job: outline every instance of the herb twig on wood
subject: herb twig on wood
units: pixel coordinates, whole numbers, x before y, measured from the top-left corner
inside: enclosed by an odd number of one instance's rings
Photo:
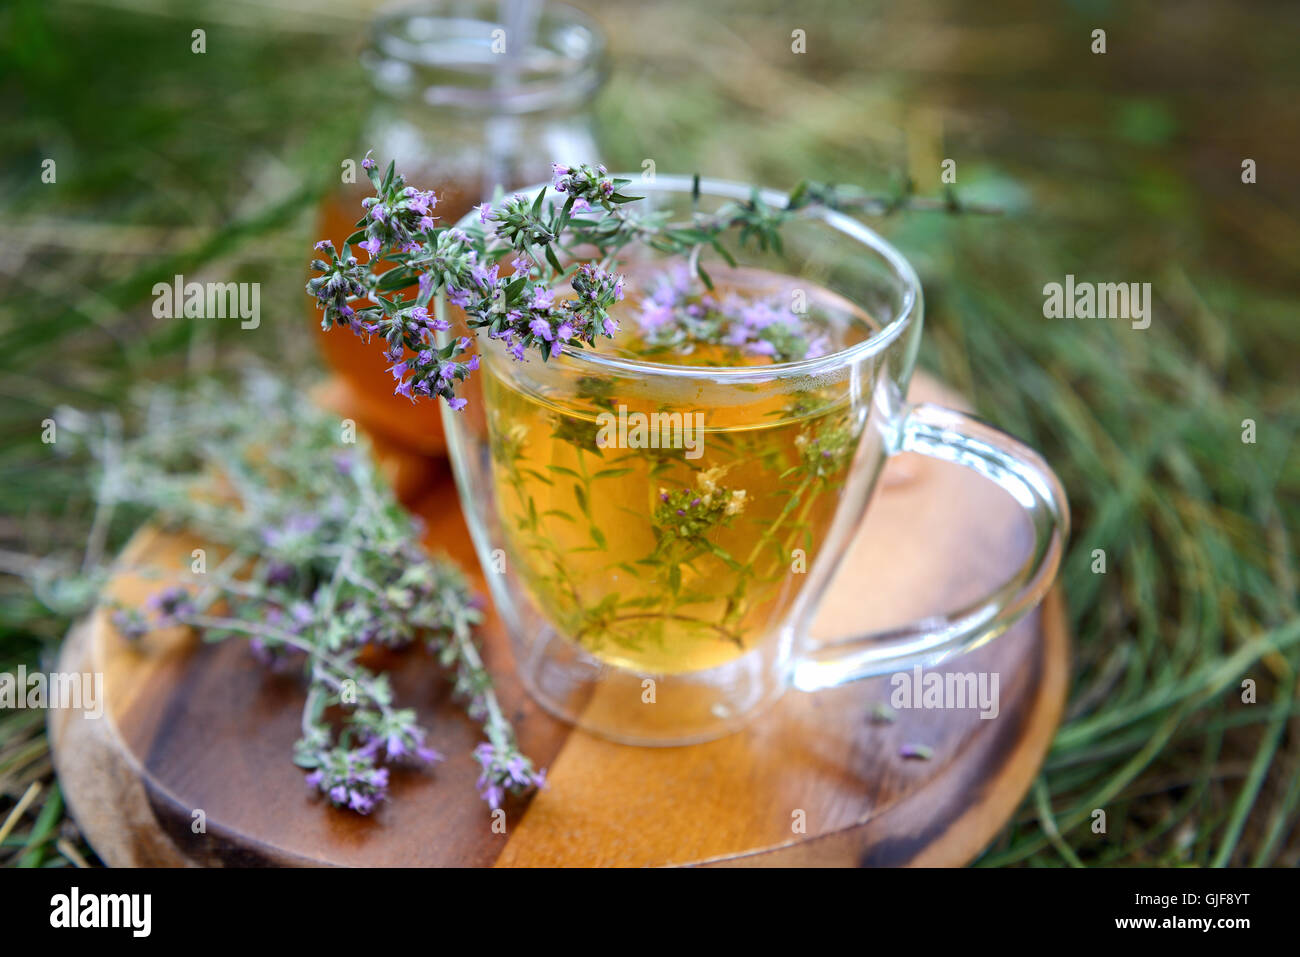
[[[340,424],[288,384],[254,373],[235,398],[212,381],[187,394],[160,391],[150,394],[143,431],[127,438],[118,424],[63,410],[60,428],[85,437],[100,466],[99,503],[105,514],[123,507],[153,514],[157,521],[196,533],[227,556],[176,575],[141,608],[117,608],[113,623],[131,641],[159,626],[182,625],[198,630],[206,640],[243,639],[269,667],[301,671],[308,689],[294,761],[307,771],[307,782],[333,804],[364,814],[371,812],[388,793],[389,767],[399,763],[429,764],[443,758],[426,745],[427,732],[411,709],[398,706],[387,678],[361,663],[367,648],[404,649],[423,641],[436,656],[486,737],[473,754],[480,765],[479,792],[491,806],[542,783],[544,775],[518,749],[513,730],[501,710],[472,632],[482,613],[460,570],[448,561],[429,557],[419,545],[417,524],[401,509],[374,468],[365,445],[343,443]]]

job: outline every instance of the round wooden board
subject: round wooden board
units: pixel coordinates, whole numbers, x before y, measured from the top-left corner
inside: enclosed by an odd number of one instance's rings
[[[961,865],[984,848],[1019,804],[1043,758],[1061,714],[1067,686],[1068,643],[1061,597],[1054,591],[1044,605],[1001,638],[939,670],[998,674],[1000,713],[986,721],[974,710],[903,710],[892,724],[872,722],[872,708],[891,699],[888,677],[814,694],[791,692],[747,728],[724,739],[691,747],[652,749],[613,744],[562,724],[533,704],[513,675],[507,639],[494,614],[482,630],[485,656],[524,750],[549,769],[549,786],[533,797],[508,802],[504,834],[474,792],[476,729],[450,698],[446,680],[422,651],[391,657],[397,699],[416,707],[445,761],[432,770],[397,771],[390,800],[368,818],[330,808],[311,793],[290,758],[304,696],[297,677],[269,675],[241,642],[203,645],[183,631],[153,633],[136,648],[122,640],[102,610],[68,636],[59,670],[104,673],[105,714],[95,719],[71,710],[50,712],[55,762],[68,804],[91,844],[109,865],[392,865],[396,866],[731,865]],[[861,529],[819,615],[813,637],[825,639],[888,626],[964,605],[1010,574],[1030,549],[1028,524],[1009,496],[964,469],[905,455],[889,464]],[[429,543],[477,570],[448,474],[441,473],[416,509],[429,520]],[[146,529],[130,544],[127,564],[187,568],[195,541]],[[158,587],[157,582],[125,574],[110,584],[111,596],[137,603]],[[918,376],[911,397],[957,404],[955,398]],[[926,744],[934,754],[929,761],[901,758],[903,744]]]

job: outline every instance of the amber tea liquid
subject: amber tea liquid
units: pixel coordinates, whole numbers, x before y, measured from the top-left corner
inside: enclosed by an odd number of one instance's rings
[[[483,370],[484,400],[492,451],[492,472],[508,560],[553,628],[607,664],[651,674],[679,674],[720,666],[747,652],[784,619],[834,519],[861,425],[850,420],[847,397],[833,388],[776,396],[760,391],[752,403],[709,408],[678,397],[653,396],[594,375],[565,390],[575,401],[523,389],[501,356],[489,355]],[[631,271],[628,298],[615,309],[623,331],[602,349],[665,364],[707,366],[764,365],[773,360],[714,342],[684,341],[666,350],[638,335],[639,288],[646,288],[646,275]],[[875,329],[869,317],[835,295],[799,282],[808,303],[808,319],[833,335],[832,351],[850,334],[857,341]],[[778,299],[789,294],[792,281],[769,273],[736,270],[714,277],[717,296]],[[660,448],[629,447],[652,437],[635,427],[659,413]],[[698,434],[680,431],[674,448],[672,423],[701,425]]]

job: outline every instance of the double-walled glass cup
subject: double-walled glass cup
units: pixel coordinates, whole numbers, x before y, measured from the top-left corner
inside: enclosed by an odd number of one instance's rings
[[[792,687],[806,692],[945,660],[998,636],[1042,600],[1057,571],[1068,532],[1068,508],[1060,483],[1037,454],[1003,433],[959,411],[905,401],[922,327],[922,292],[913,269],[897,250],[857,220],[824,209],[807,207],[781,227],[782,252],[729,243],[739,263],[732,269],[715,256],[706,260],[719,299],[734,294],[750,302],[793,301],[826,334],[827,352],[791,361],[715,366],[673,364],[673,355],[568,348],[548,362],[512,360],[498,342],[478,337],[483,369],[472,381],[467,410],[442,412],[462,504],[498,611],[510,633],[517,670],[530,692],[549,711],[588,730],[627,744],[666,745],[703,741],[735,730]],[[812,617],[857,528],[887,457],[907,450],[971,468],[1009,492],[1027,513],[1035,541],[1030,556],[1009,581],[972,606],[889,630],[816,645],[807,636]],[[662,176],[628,189],[645,197],[636,209],[667,213],[684,226],[754,192],[746,185]],[[644,283],[686,281],[682,267],[635,245],[625,250],[631,311]],[[783,194],[758,193],[768,206],[784,207]],[[450,336],[466,334],[446,304],[439,304],[454,324]]]

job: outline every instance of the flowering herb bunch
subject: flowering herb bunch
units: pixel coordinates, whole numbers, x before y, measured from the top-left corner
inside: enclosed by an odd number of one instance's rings
[[[397,393],[412,398],[440,395],[456,410],[467,404],[455,390],[478,366],[478,357],[465,355],[471,341],[465,336],[438,346],[436,334],[451,329],[448,320],[429,311],[435,293],[444,289],[447,300],[464,310],[469,328],[501,340],[518,361],[533,350],[545,361],[567,346],[593,346],[598,337],[612,337],[618,328],[608,309],[623,296],[622,280],[594,261],[561,265],[560,253],[590,241],[602,250],[622,242],[621,232],[629,220],[613,216],[614,230],[592,231],[590,223],[574,217],[599,207],[611,213],[636,199],[619,192],[630,181],[610,179],[602,167],[555,167],[555,191],[566,196],[563,204],[545,203],[545,188],[531,202],[517,195],[480,206],[478,221],[463,229],[437,224],[435,193],[408,186],[391,162],[382,178],[369,154],[362,162],[377,193],[363,201],[364,215],[340,252],[326,239],[315,246],[330,258],[313,260],[311,268],[320,273],[306,284],[323,313],[322,327],[344,326],[363,337],[378,335],[386,341]],[[554,288],[567,279],[573,297],[558,298]],[[361,265],[350,248],[355,243],[368,254],[368,263]],[[400,291],[415,283],[416,298],[407,301]],[[512,271],[506,275],[500,267],[507,258]]]
[[[404,650],[422,641],[436,655],[473,718],[481,723],[485,740],[475,749],[481,796],[495,809],[506,795],[541,785],[545,777],[522,752],[496,698],[473,634],[482,612],[459,569],[448,561],[429,557],[420,546],[418,524],[402,510],[372,464],[364,445],[341,443],[338,421],[306,400],[301,390],[262,374],[250,374],[237,401],[213,382],[186,396],[158,390],[148,398],[144,427],[137,437],[122,440],[120,423],[99,429],[87,416],[64,410],[59,427],[86,435],[102,469],[97,493],[102,513],[126,506],[198,535],[223,555],[201,569],[170,577],[141,607],[117,608],[112,619],[122,635],[135,642],[157,627],[184,626],[212,641],[240,638],[271,669],[300,671],[308,689],[293,760],[307,771],[307,783],[332,804],[366,815],[387,796],[390,768],[399,764],[428,765],[443,758],[430,747],[412,709],[399,706],[387,677],[364,664],[369,649]],[[138,572],[162,578],[156,568]]]
[[[468,336],[438,344],[437,334],[451,330],[434,297],[440,291],[464,312],[469,329],[502,341],[516,361],[536,352],[545,362],[566,347],[587,348],[619,332],[610,308],[624,297],[623,278],[613,273],[620,251],[634,242],[685,261],[685,268],[712,291],[715,286],[701,259],[710,249],[734,268],[736,260],[722,239],[733,231],[741,247],[752,241],[763,251],[782,252],[781,226],[812,206],[886,214],[909,208],[941,208],[951,212],[987,210],[961,205],[951,193],[942,201],[913,198],[910,182],[885,199],[848,187],[802,181],[779,206],[766,203],[756,188],[747,200],[728,202],[712,213],[697,213],[689,224],[669,222],[670,212],[642,212],[624,190],[631,180],[610,178],[604,167],[553,165],[552,199],[544,187],[531,201],[518,194],[480,205],[477,220],[462,228],[438,222],[436,193],[408,185],[391,161],[383,175],[368,153],[362,164],[377,194],[362,201],[364,214],[340,250],[322,239],[307,288],[322,311],[322,328],[346,327],[362,338],[383,337],[396,392],[413,400],[438,395],[459,411],[467,404],[455,391],[479,366]],[[768,303],[712,302],[696,294],[669,304],[673,328],[662,322],[657,335],[708,335],[780,361],[821,353],[826,344],[800,327],[799,318]],[[573,295],[558,296],[555,290],[568,281]],[[353,244],[368,254],[363,265],[352,252]],[[401,292],[415,284],[413,300]]]
[[[673,489],[661,488],[652,519],[658,533],[653,557],[664,555],[679,545],[684,546],[687,554],[673,563],[682,565],[695,555],[713,550],[705,536],[721,523],[725,523],[743,512],[747,494],[745,490],[720,487],[718,483],[726,471],[725,467],[716,467],[695,473],[695,487]]]
[[[807,321],[807,317],[793,311],[781,296],[753,297],[730,293],[721,296],[701,284],[685,263],[678,262],[656,276],[636,315],[640,333],[648,347],[647,353],[677,349],[685,343],[721,345],[741,356],[767,357],[778,363],[826,355],[830,348],[830,338]]]

